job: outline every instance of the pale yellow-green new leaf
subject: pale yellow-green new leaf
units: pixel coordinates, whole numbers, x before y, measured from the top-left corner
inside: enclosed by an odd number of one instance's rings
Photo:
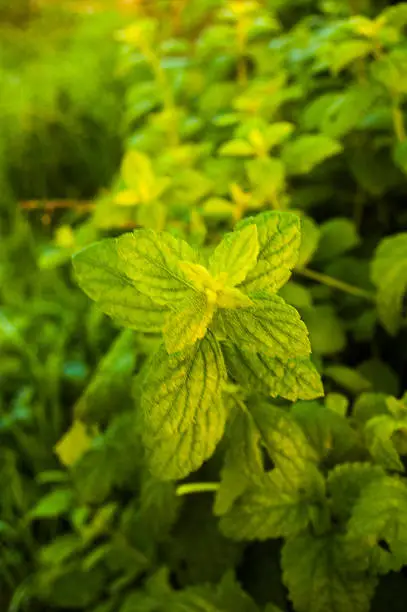
[[[212,275],[216,277],[222,274],[227,274],[225,284],[232,287],[236,286],[244,280],[251,269],[255,266],[259,252],[259,245],[257,237],[257,228],[255,224],[251,224],[239,231],[232,232],[226,235],[213,254],[210,260],[209,269]]]
[[[54,450],[62,463],[66,466],[70,466],[77,462],[80,458],[90,447],[94,436],[90,435],[89,429],[85,424],[78,420],[75,420],[73,424],[56,445]]]
[[[133,192],[136,197],[135,203],[141,202],[146,204],[152,202],[162,194],[168,186],[170,180],[166,177],[160,177],[156,175],[153,169],[151,160],[147,155],[139,151],[133,150],[129,150],[126,154],[123,160],[121,172],[123,178],[129,191]]]
[[[221,392],[226,373],[220,346],[212,334],[207,334],[204,339],[196,343],[193,347],[174,355],[168,355],[163,345],[153,359],[143,386],[142,404],[143,418],[143,438],[151,470],[158,477],[164,480],[183,478],[192,471],[198,469],[205,460],[210,457],[223,434],[226,415],[221,396]]]

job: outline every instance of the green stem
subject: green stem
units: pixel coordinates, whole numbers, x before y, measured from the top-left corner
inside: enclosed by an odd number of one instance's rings
[[[393,122],[395,134],[399,142],[404,142],[406,139],[406,135],[404,123],[404,119],[403,114],[398,103],[395,103],[392,110]]]
[[[220,488],[220,483],[214,483],[209,482],[207,483],[193,483],[181,485],[177,488],[176,493],[177,496],[180,496],[197,493],[215,492]]]
[[[330,287],[367,300],[373,302],[375,301],[375,295],[361,288],[356,287],[338,279],[336,279],[325,274],[306,268],[296,269],[296,273],[310,279]]]

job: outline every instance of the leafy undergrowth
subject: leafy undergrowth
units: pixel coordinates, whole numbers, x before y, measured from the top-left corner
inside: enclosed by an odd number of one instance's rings
[[[168,612],[393,612],[404,610],[407,593],[407,396],[406,392],[407,194],[406,98],[407,94],[407,5],[360,0],[323,2],[303,1],[150,0],[118,13],[95,10],[90,17],[66,12],[64,26],[39,44],[36,37],[60,12],[30,18],[24,46],[16,26],[8,26],[1,63],[0,157],[2,229],[0,248],[0,608],[5,611]]]

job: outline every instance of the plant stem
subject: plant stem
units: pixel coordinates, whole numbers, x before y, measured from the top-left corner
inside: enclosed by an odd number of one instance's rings
[[[207,483],[192,483],[181,485],[177,488],[176,493],[177,496],[181,496],[196,493],[215,492],[220,488],[220,483],[209,482]]]
[[[352,285],[340,280],[319,272],[306,268],[296,269],[296,273],[322,284],[358,297],[374,302],[376,296],[368,291]]]
[[[405,130],[403,114],[397,102],[393,106],[392,113],[394,129],[396,137],[399,142],[404,142],[406,139],[406,134]]]

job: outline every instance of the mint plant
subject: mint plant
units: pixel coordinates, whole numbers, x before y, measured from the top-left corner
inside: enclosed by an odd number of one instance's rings
[[[36,19],[28,18],[24,28],[0,27],[2,104],[0,150],[0,280],[0,609],[9,612],[80,610],[87,612],[186,612],[404,612],[406,597],[406,353],[405,349],[406,239],[406,4],[371,0],[151,0],[131,3],[92,0],[88,3],[36,3]]]
[[[143,436],[153,474],[164,479],[183,478],[200,467],[213,453],[223,434],[227,415],[224,397],[230,369],[233,382],[242,385],[260,383],[266,395],[307,399],[322,395],[322,386],[317,372],[309,358],[310,348],[307,331],[296,310],[276,294],[289,277],[297,259],[300,240],[299,222],[296,216],[289,213],[269,212],[247,219],[237,225],[235,231],[226,235],[208,259],[184,241],[165,233],[141,230],[92,245],[75,255],[74,262],[76,276],[81,286],[103,311],[127,326],[140,332],[162,334],[163,343],[151,360],[143,382],[142,394]]]

